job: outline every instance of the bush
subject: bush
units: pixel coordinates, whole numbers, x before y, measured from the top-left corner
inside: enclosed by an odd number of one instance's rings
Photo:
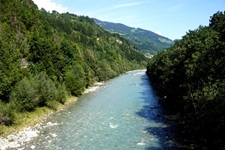
[[[36,82],[32,82],[31,79],[25,78],[24,78],[17,84],[13,90],[10,95],[10,102],[14,103],[17,107],[15,108],[19,111],[30,111],[37,107],[39,103],[40,95],[38,95],[38,88],[36,84],[37,84]]]
[[[73,67],[72,66],[70,70],[69,68],[65,74],[65,83],[68,91],[73,95],[77,96],[81,95],[84,91],[86,86],[86,80],[85,73],[83,68],[80,64],[76,63]]]
[[[66,99],[68,95],[65,84],[59,84],[58,82],[57,87],[57,91],[56,95],[57,95],[55,100],[63,104],[66,102]]]
[[[58,83],[58,87],[56,87],[56,84],[43,72],[33,77],[27,78],[25,78],[18,83],[13,90],[10,95],[10,102],[11,102],[16,105],[16,109],[21,112],[26,111],[31,111],[35,109],[37,107],[45,106],[47,105],[49,101],[53,101],[54,100],[64,103],[67,94],[66,91],[65,86]]]
[[[49,101],[46,103],[47,107],[51,109],[56,111],[57,109],[58,111],[59,102],[58,102],[54,100],[53,101]]]
[[[11,103],[5,104],[0,101],[0,126],[1,124],[6,125],[11,125],[13,122],[15,118],[16,113],[15,108],[15,106]]]
[[[37,105],[41,106],[45,106],[47,102],[53,100],[57,99],[57,95],[58,91],[54,82],[43,72],[41,73],[33,78],[33,79],[30,80],[35,83],[34,87],[36,87],[38,93],[36,93],[39,100],[39,104]]]

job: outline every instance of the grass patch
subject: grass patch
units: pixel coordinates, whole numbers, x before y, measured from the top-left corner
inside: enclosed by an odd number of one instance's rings
[[[47,115],[58,111],[65,107],[65,106],[77,101],[77,97],[69,97],[65,103],[64,105],[60,103],[55,101],[54,103],[48,104],[52,107],[44,107],[36,108],[34,111],[30,112],[24,112],[15,114],[15,117],[14,124],[10,126],[0,125],[0,136],[5,137],[10,134],[13,133],[20,131],[30,126],[33,126],[42,121],[46,116]]]
[[[15,116],[15,120],[14,124],[10,126],[0,125],[0,135],[4,137],[12,133],[17,132],[24,129],[29,126],[33,126],[42,121],[46,115],[51,113],[54,111],[51,109],[46,107],[42,107],[40,108],[36,108],[33,112],[29,112],[17,113]]]

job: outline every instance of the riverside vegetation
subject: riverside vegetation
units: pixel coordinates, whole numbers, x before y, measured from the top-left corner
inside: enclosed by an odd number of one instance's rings
[[[27,114],[27,112],[33,112],[42,108],[45,112],[45,108],[56,109],[59,104],[64,104],[68,96],[78,96],[82,94],[87,87],[91,85],[96,81],[103,81],[116,76],[130,70],[142,68],[147,65],[147,59],[123,38],[116,34],[111,34],[101,28],[90,18],[68,13],[61,14],[56,11],[48,12],[44,9],[39,10],[37,6],[30,0],[1,0],[0,3],[0,131],[2,135],[6,126],[14,126],[21,123],[20,119],[27,115],[21,116],[21,114]]]
[[[197,135],[197,139],[206,144],[210,149],[219,149],[224,146],[225,128],[225,52],[225,12],[216,12],[210,19],[209,26],[201,26],[197,29],[193,31],[189,31],[181,40],[175,42],[175,45],[167,50],[160,53],[153,57],[149,63],[147,68],[147,72],[151,79],[152,84],[166,106],[180,115],[182,121],[192,129],[191,134]]]

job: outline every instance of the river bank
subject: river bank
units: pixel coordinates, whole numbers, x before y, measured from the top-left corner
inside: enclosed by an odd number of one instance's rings
[[[132,71],[112,79],[106,82],[95,92],[82,95],[76,104],[68,107],[62,111],[54,114],[48,117],[42,126],[46,126],[50,122],[56,126],[41,129],[37,137],[24,145],[17,148],[18,149],[30,149],[35,148],[35,150],[53,150],[57,149],[96,150],[103,149],[112,150],[119,149],[128,150],[165,149],[176,150],[178,146],[175,140],[176,139],[172,121],[168,121],[162,117],[163,110],[161,108],[149,83],[148,77],[146,76],[145,71]]]
[[[55,123],[49,122],[45,125],[43,125],[43,122],[51,115],[57,112],[59,112],[63,110],[68,106],[72,104],[77,102],[78,98],[73,96],[68,98],[64,105],[60,104],[60,103],[57,105],[55,110],[45,107],[36,109],[34,112],[24,113],[25,114],[21,114],[20,113],[21,117],[19,117],[24,119],[20,121],[22,123],[8,127],[4,126],[0,126],[1,133],[2,131],[3,133],[1,137],[0,135],[0,150],[12,149],[16,149],[24,145],[40,134],[40,130],[54,126],[58,125],[58,123]],[[103,83],[104,82],[96,82],[94,85],[86,89],[83,94],[89,93],[97,90]],[[29,148],[33,149],[36,147],[32,146]],[[55,134],[51,134],[52,137],[56,136]]]

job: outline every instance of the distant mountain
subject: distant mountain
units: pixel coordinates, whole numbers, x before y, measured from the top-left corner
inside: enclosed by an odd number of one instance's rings
[[[39,10],[36,4],[31,0],[0,0],[0,129],[5,125],[11,125],[21,118],[16,116],[21,112],[32,111],[41,106],[56,110],[59,103],[65,104],[67,96],[73,95],[78,96],[82,94],[87,87],[91,85],[96,81],[104,81],[128,71],[138,69],[145,68],[147,64],[147,60],[145,56],[136,50],[132,44],[122,37],[116,34],[112,34],[99,27],[90,17],[78,16],[74,14],[66,13],[61,14],[56,11],[48,12],[44,9]],[[0,134],[4,133],[1,129]]]
[[[104,29],[112,33],[118,33],[121,35],[130,42],[135,45],[136,48],[140,51],[145,54],[149,54],[147,53],[154,55],[163,50],[168,48],[174,44],[174,41],[170,39],[163,36],[161,36],[151,31],[146,30],[139,28],[133,28],[120,23],[113,23],[109,22],[101,21],[97,19],[93,18],[93,19],[96,23],[97,24]]]

